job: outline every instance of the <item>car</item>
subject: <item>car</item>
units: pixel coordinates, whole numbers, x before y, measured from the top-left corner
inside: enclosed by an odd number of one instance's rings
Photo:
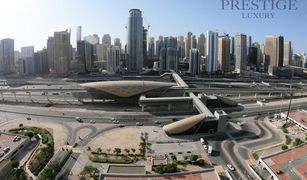
[[[115,124],[119,124],[119,121],[117,120],[113,120],[112,123]]]
[[[136,121],[136,126],[143,126],[143,123],[137,122]]]
[[[242,118],[249,116],[245,114],[241,116],[244,117]]]
[[[31,120],[31,117],[28,117],[25,119],[30,120]]]
[[[235,171],[235,169],[231,164],[227,164],[227,166],[231,171]]]
[[[279,174],[283,174],[283,171],[279,170],[278,171],[277,169],[276,174],[281,175]]]
[[[117,126],[121,128],[121,127],[125,127],[125,125],[123,124],[118,124]]]
[[[161,124],[161,121],[156,120],[154,123],[157,124]]]
[[[45,104],[45,107],[50,107],[54,104],[51,103],[47,103],[49,104]]]
[[[84,121],[79,117],[75,117],[75,120],[81,123]]]
[[[92,124],[95,124],[97,122],[94,120],[90,120],[91,125]]]

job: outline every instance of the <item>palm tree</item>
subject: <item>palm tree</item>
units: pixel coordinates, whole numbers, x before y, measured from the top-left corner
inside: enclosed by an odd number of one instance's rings
[[[102,152],[102,149],[100,147],[96,150],[100,153]]]
[[[125,148],[124,150],[129,156],[130,150],[129,149]]]
[[[136,149],[132,148],[131,149],[131,150],[134,154],[136,151]]]
[[[117,155],[119,155],[121,153],[121,149],[119,148],[114,148],[113,152]]]

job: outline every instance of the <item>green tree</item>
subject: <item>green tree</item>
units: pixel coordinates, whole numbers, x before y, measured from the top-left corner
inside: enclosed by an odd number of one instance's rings
[[[18,168],[19,166],[19,161],[15,160],[12,160],[11,163],[11,167],[14,168]]]
[[[19,123],[19,127],[23,127],[23,126],[22,122],[20,125]]]
[[[29,131],[24,134],[29,137],[31,139],[33,136],[34,138],[34,133],[31,131]]]
[[[119,148],[114,148],[113,152],[117,155],[119,155],[121,153],[121,149]]]
[[[136,151],[136,149],[132,148],[131,149],[131,150],[134,154]]]

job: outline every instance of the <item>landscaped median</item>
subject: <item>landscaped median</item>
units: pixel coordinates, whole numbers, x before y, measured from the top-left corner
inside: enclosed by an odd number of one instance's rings
[[[100,157],[96,155],[91,155],[89,158],[92,162],[101,163],[118,164],[130,164],[134,163],[134,160],[128,157],[112,158]]]
[[[19,134],[25,136],[29,136],[30,138],[35,137],[38,141],[40,137],[41,137],[43,145],[40,149],[38,149],[30,160],[29,165],[29,169],[36,177],[40,172],[46,165],[52,157],[54,152],[54,142],[53,137],[49,131],[48,130],[36,127],[21,127],[19,128],[15,128],[8,131],[15,134]]]

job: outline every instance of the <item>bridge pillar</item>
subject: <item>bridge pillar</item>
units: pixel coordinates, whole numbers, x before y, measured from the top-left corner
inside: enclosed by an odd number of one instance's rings
[[[269,93],[268,97],[271,97],[271,93]]]
[[[257,94],[256,92],[254,97],[257,98]]]
[[[93,96],[91,99],[92,104],[93,103],[95,102]]]
[[[171,104],[168,104],[168,112],[170,112],[171,108]]]
[[[144,110],[145,106],[143,105],[141,105],[141,111],[144,112]]]
[[[281,92],[280,97],[283,97],[283,94]]]
[[[18,102],[16,95],[16,92],[12,92],[14,95],[16,103],[17,102]]]
[[[238,96],[238,99],[242,98],[241,97],[240,93]]]

